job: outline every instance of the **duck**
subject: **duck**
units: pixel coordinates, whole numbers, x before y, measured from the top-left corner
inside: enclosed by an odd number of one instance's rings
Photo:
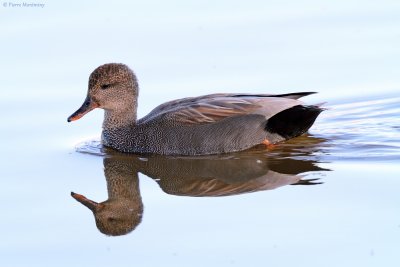
[[[98,67],[90,74],[89,78],[87,95],[81,107],[68,117],[67,122],[76,121],[95,108],[104,109],[104,118],[102,126],[101,142],[105,146],[124,153],[194,156],[201,155],[221,154],[246,150],[259,145],[270,146],[299,136],[307,132],[323,109],[318,105],[305,105],[299,98],[310,95],[316,92],[302,92],[279,94],[219,93],[173,100],[160,105],[155,108],[147,115],[137,120],[137,114],[139,87],[136,75],[127,65],[120,63],[108,63]]]

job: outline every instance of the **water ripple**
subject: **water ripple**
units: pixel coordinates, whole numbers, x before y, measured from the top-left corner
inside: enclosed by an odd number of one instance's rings
[[[399,132],[400,124],[400,98],[392,98],[388,99],[382,99],[336,105],[329,108],[321,117],[317,122],[312,132],[316,137],[320,137],[328,140],[323,145],[327,157],[331,160],[378,160],[391,161],[400,159],[400,136]]]

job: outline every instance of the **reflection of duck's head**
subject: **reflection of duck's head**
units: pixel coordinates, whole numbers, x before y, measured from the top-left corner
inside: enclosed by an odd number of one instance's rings
[[[129,167],[126,161],[109,158],[104,159],[105,173],[107,182],[108,194],[109,199],[103,202],[98,203],[89,199],[82,195],[71,192],[71,196],[91,210],[95,217],[97,228],[103,233],[109,235],[121,235],[126,234],[134,229],[141,221],[143,210],[143,206],[139,190],[138,179],[137,172]]]
[[[90,209],[94,214],[97,227],[102,233],[113,236],[122,235],[126,234],[130,232],[141,222],[142,214],[142,207],[138,210],[133,207],[129,204],[131,203],[113,199],[98,203],[88,199],[85,196],[72,192],[71,195],[73,197],[78,201]]]

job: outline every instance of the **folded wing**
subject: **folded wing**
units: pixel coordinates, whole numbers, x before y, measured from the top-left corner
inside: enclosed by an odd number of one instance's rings
[[[274,95],[262,95],[240,94],[216,94],[197,97],[180,99],[168,102],[157,107],[146,116],[140,120],[143,123],[157,119],[157,117],[185,124],[200,124],[213,123],[228,117],[251,114],[257,114],[265,116],[267,119],[282,111],[297,105],[301,105],[303,103],[296,99],[312,93],[292,93],[294,94]]]

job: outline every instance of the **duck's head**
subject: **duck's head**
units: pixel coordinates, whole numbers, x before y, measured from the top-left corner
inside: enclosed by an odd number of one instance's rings
[[[93,71],[89,77],[88,92],[85,100],[81,107],[68,118],[68,122],[80,119],[82,117],[87,113],[96,108],[101,108],[110,111],[120,111],[122,112],[129,111],[129,109],[136,108],[136,104],[138,92],[138,85],[136,77],[132,70],[127,65],[116,63],[108,63],[100,66]]]
[[[79,202],[90,209],[93,213],[95,218],[97,228],[104,234],[113,236],[124,235],[134,230],[141,221],[143,210],[143,205],[139,204],[135,205],[129,202],[117,200],[116,199],[104,201],[105,202],[98,203],[89,199],[82,195],[75,193],[71,192],[71,196]]]

